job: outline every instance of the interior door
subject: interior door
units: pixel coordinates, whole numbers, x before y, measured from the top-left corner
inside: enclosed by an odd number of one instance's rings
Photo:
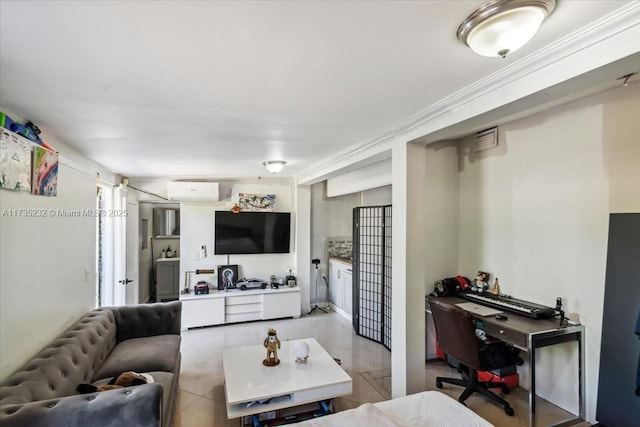
[[[126,266],[125,268],[126,274],[124,286],[125,288],[125,305],[131,305],[138,304],[139,300],[139,254],[140,250],[139,231],[139,206],[138,201],[134,199],[132,194],[128,194],[126,205],[126,233],[125,237],[126,241],[126,253],[125,258]]]
[[[105,211],[105,218],[112,224],[113,232],[113,288],[111,304],[115,306],[125,305],[126,297],[126,274],[127,270],[126,261],[127,244],[126,235],[126,217],[123,215],[116,215],[116,213],[120,213],[126,210],[127,206],[127,189],[121,186],[116,186],[113,190],[113,201],[112,208]]]

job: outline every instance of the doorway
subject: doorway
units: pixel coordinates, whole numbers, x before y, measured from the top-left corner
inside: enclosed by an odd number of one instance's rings
[[[139,255],[140,251],[139,238],[139,203],[134,197],[126,197],[125,238],[125,270],[126,274],[124,278],[125,298],[124,305],[131,305],[138,304],[139,300]]]
[[[130,305],[138,303],[138,238],[139,224],[138,203],[136,199],[129,200],[127,188],[122,185],[116,186],[102,185],[97,186],[96,205],[97,213],[96,221],[96,307]]]

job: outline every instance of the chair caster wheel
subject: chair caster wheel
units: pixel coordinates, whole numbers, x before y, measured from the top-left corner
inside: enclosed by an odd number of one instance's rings
[[[500,385],[500,386],[502,393],[506,395],[506,394],[510,394],[510,389],[507,385],[503,384]]]
[[[506,406],[504,410],[505,410],[505,413],[509,416],[513,416],[515,413],[514,409],[509,406]]]
[[[440,389],[444,388],[443,387],[443,385],[442,381],[438,380],[436,380],[436,387]]]

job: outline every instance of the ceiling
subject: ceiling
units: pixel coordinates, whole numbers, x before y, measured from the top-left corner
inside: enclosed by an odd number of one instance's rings
[[[278,158],[288,162],[280,176],[293,176],[350,147],[368,143],[446,97],[486,77],[630,2],[611,0],[559,1],[557,8],[530,43],[505,59],[479,57],[455,38],[458,24],[484,1],[302,1],[298,2],[152,1],[111,2],[107,1],[1,1],[0,6],[0,105],[23,118],[31,120],[43,130],[113,172],[130,177],[253,177],[267,174],[261,162]]]

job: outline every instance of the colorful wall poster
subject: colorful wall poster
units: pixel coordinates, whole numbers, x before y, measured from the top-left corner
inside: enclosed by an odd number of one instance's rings
[[[239,206],[242,211],[265,211],[276,212],[276,195],[270,194],[255,194],[239,193]]]
[[[58,172],[59,157],[58,153],[48,150],[36,145],[33,150],[33,171],[32,194],[48,196],[57,196]]]

